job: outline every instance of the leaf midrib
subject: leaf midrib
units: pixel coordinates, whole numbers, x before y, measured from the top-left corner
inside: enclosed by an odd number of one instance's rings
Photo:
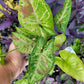
[[[39,58],[36,65],[36,69],[35,69],[34,73],[36,73],[37,69],[39,68],[40,60],[42,56],[42,55],[39,54]],[[32,81],[34,79],[35,75],[35,74],[34,74],[31,80]],[[41,54],[42,54],[42,53],[41,52]]]
[[[61,21],[66,11],[69,0],[68,0],[66,5],[64,5],[66,6],[62,8],[62,11],[65,7],[65,11],[64,9],[62,16],[61,17],[57,22],[58,24],[60,20]]]

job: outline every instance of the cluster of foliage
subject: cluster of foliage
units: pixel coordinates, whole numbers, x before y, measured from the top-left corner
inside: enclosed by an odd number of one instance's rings
[[[46,3],[45,0],[19,0],[18,18],[19,21],[22,28],[16,27],[17,31],[17,33],[13,32],[13,41],[18,51],[25,54],[30,54],[30,57],[28,58],[29,62],[28,70],[24,78],[16,82],[15,84],[20,84],[18,83],[24,84],[28,83],[29,84],[33,84],[42,79],[48,74],[51,74],[53,71],[54,64],[56,64],[65,72],[74,78],[80,81],[84,81],[83,79],[84,75],[84,65],[83,63],[77,55],[68,51],[64,50],[62,50],[59,52],[60,56],[56,56],[54,53],[54,52],[59,50],[59,49],[65,41],[66,39],[66,35],[70,35],[70,33],[68,33],[72,31],[67,30],[68,23],[70,19],[72,4],[72,0],[65,0],[63,7],[57,14],[53,15],[49,6],[47,3],[53,3],[54,1],[55,0],[49,1],[51,0],[46,0]],[[80,53],[78,51],[80,47],[81,41],[77,39],[72,47],[76,53]],[[58,27],[55,33],[54,26]],[[11,15],[6,12],[3,14],[7,13],[8,14],[7,18]],[[13,19],[12,22],[17,21],[16,19]],[[79,38],[80,38],[84,37],[83,35],[79,36]],[[75,32],[71,34],[76,34],[76,32]],[[15,16],[16,15],[14,11],[13,10]],[[58,35],[59,33],[63,33],[59,35]],[[78,46],[77,50],[76,47],[76,46]],[[4,26],[3,30],[5,28]],[[69,27],[68,30],[70,27],[69,25]],[[55,26],[54,24],[55,22]]]

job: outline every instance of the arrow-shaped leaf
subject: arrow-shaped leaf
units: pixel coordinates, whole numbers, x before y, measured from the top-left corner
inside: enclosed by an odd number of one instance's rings
[[[77,55],[68,51],[64,50],[60,51],[60,56],[62,57],[55,57],[55,63],[65,72],[76,79],[76,80],[83,81],[84,81],[84,64],[83,63]]]
[[[57,27],[59,31],[63,31],[65,34],[66,31],[67,25],[70,18],[71,12],[72,1],[70,0],[65,0],[64,6],[56,15],[54,19]]]
[[[35,45],[35,41],[32,40],[20,33],[13,33],[14,37],[13,35],[13,40],[14,44],[19,52],[26,54],[30,54],[32,52],[33,48]]]
[[[51,70],[54,64],[54,58],[53,54],[54,46],[54,39],[51,39],[48,45],[43,49],[45,43],[44,38],[40,38],[37,42],[36,45],[33,50],[29,59],[29,70],[28,68],[29,72],[28,79],[28,84],[33,84],[38,81],[42,79],[44,78],[42,77],[45,77]]]
[[[60,50],[59,49],[65,41],[66,40],[66,36],[63,34],[59,34],[61,35],[57,35],[55,38],[54,45],[54,51]]]
[[[40,34],[44,31],[41,30],[45,30],[46,32],[47,33],[51,35],[52,35],[56,34],[54,30],[53,21],[53,17],[50,9],[48,5],[46,4],[45,0],[20,0],[19,3],[19,8],[18,15],[19,21],[21,25],[28,33],[33,35],[34,37],[38,37],[39,35],[39,37],[43,35],[44,34]]]

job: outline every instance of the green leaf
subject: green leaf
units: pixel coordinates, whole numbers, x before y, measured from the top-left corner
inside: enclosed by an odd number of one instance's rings
[[[62,57],[55,57],[55,64],[56,64],[65,72],[69,75],[76,79],[76,80],[83,81],[84,81],[84,64],[83,63],[77,55],[68,51],[64,50],[60,51],[60,56]]]
[[[55,68],[53,64],[51,71],[50,70],[49,75],[52,75],[54,71],[54,67]]]
[[[64,6],[56,15],[54,19],[57,27],[60,32],[61,30],[64,34],[66,31],[67,25],[70,18],[71,12],[72,1],[70,0],[65,0]]]
[[[67,75],[65,73],[61,75],[60,78],[62,80],[66,80]]]
[[[45,42],[44,38],[39,38],[36,44],[36,45],[33,50],[30,57],[29,58],[29,66],[28,70],[29,70],[28,80],[28,84],[33,84],[38,81],[42,79],[44,78],[42,77],[45,77],[51,70],[54,64],[54,58],[53,54],[54,44],[54,38],[50,40],[49,44],[45,47],[45,45],[44,47]]]
[[[75,42],[74,45],[71,45],[72,49],[78,54],[82,53],[81,52],[80,50],[82,41],[81,40],[77,38],[76,40],[75,38]]]
[[[3,67],[4,65],[4,56],[2,56],[3,54],[1,48],[1,43],[0,46],[0,63]]]
[[[58,34],[55,38],[54,45],[54,51],[60,50],[59,49],[65,41],[66,39],[66,38],[65,34],[60,34],[59,36]]]
[[[15,82],[15,84],[28,84],[28,79],[27,81],[28,73],[26,73],[26,75],[21,79]]]
[[[19,8],[18,15],[19,21],[23,29],[27,32],[32,36],[37,37],[35,38],[42,36],[42,34],[44,38],[45,33],[44,36],[42,33],[44,29],[46,33],[47,35],[47,33],[51,35],[55,35],[56,34],[54,30],[53,21],[53,17],[51,11],[49,7],[46,3],[45,0],[19,0]]]
[[[31,35],[33,34],[28,33],[27,30],[26,30],[23,28],[16,27],[17,33],[18,33],[30,38],[35,37],[33,36]]]
[[[14,37],[13,38],[13,42],[19,52],[26,54],[30,54],[32,51],[35,45],[35,41],[32,40],[20,33],[13,33]]]
[[[15,84],[28,84],[28,80],[26,79],[23,79],[16,81]]]

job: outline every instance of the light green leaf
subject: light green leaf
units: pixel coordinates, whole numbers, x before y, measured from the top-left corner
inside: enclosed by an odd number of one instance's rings
[[[0,63],[3,67],[4,65],[4,58],[1,47],[1,43],[0,46]]]
[[[15,84],[28,84],[28,80],[26,79],[23,79],[16,81]]]
[[[64,34],[66,31],[67,25],[70,18],[71,12],[72,1],[70,0],[65,0],[64,6],[56,15],[54,19],[57,27],[60,32],[61,30]]]
[[[28,73],[26,73],[26,75],[21,79],[15,82],[15,84],[28,84],[28,79],[27,81]]]
[[[59,36],[58,34],[55,38],[54,45],[54,51],[60,50],[59,49],[65,41],[66,39],[66,38],[65,34],[60,34]]]
[[[45,77],[51,70],[54,64],[54,58],[53,54],[54,44],[54,38],[50,40],[49,44],[44,48],[44,44],[45,44],[44,38],[42,38],[38,39],[38,40],[35,47],[34,48],[32,52],[30,57],[29,58],[29,70],[28,68],[29,72],[28,79],[28,84],[33,84],[38,81],[42,79],[44,78],[42,77]]]
[[[19,21],[23,29],[27,32],[29,33],[27,34],[31,34],[30,35],[35,37],[39,37],[43,35],[43,38],[45,34],[42,34],[43,30],[45,30],[46,34],[53,35],[55,35],[56,34],[54,30],[53,21],[53,17],[51,11],[49,7],[46,3],[45,0],[19,0],[19,8],[18,15]]]
[[[13,42],[19,52],[26,54],[30,54],[32,52],[33,48],[35,45],[35,41],[32,40],[20,33],[13,33],[14,37],[13,38]]]
[[[30,38],[33,38],[35,36],[31,36],[33,35],[29,33],[23,28],[16,27],[17,33],[18,33]]]
[[[69,75],[76,79],[76,80],[83,81],[84,81],[84,64],[83,63],[77,55],[68,51],[64,50],[60,51],[60,56],[62,57],[55,57],[55,64],[56,64],[65,72]]]

